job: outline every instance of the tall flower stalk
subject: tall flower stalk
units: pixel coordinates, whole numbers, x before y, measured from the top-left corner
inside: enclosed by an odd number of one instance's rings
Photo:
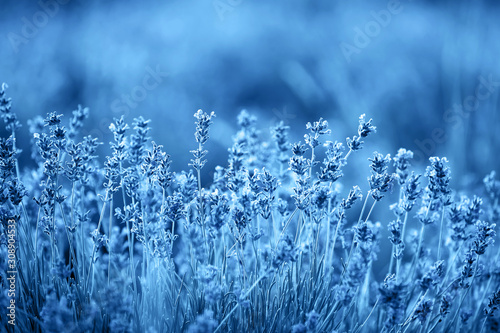
[[[91,112],[79,105],[68,118],[54,112],[30,121],[33,164],[25,164],[24,155],[17,147],[24,138],[6,93],[6,84],[0,90],[0,112],[8,129],[6,137],[0,139],[0,254],[6,259],[0,261],[0,303],[4,310],[14,301],[18,331],[51,332],[229,332],[399,332],[494,331],[498,324],[498,260],[500,252],[495,229],[499,216],[500,183],[493,172],[484,178],[484,194],[478,186],[473,192],[452,190],[448,159],[432,157],[424,177],[411,162],[413,152],[400,148],[394,155],[374,153],[368,162],[360,162],[353,153],[362,148],[364,139],[376,130],[371,119],[359,116],[356,135],[341,143],[324,118],[307,124],[304,141],[290,144],[293,128],[279,122],[273,129],[268,142],[264,131],[260,133],[258,119],[244,110],[237,118],[237,129],[227,156],[212,172],[206,169],[207,145],[215,114],[198,111],[195,115],[197,149],[192,151],[191,170],[174,170],[176,155],[149,137],[151,122],[139,116],[128,127],[125,118],[116,118],[111,125],[110,155],[102,158],[98,139],[82,135]],[[16,298],[9,296],[12,277],[8,270],[16,268]],[[9,329],[8,316],[1,315],[2,325]]]

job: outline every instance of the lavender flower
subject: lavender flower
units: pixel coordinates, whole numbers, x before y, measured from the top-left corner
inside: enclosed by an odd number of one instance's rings
[[[416,319],[421,323],[419,324],[424,325],[427,320],[428,315],[432,312],[433,302],[432,300],[421,300],[417,306],[414,314],[413,319]]]
[[[296,174],[300,176],[302,176],[306,174],[310,167],[309,162],[306,158],[302,156],[295,155],[290,158],[289,164],[291,172],[292,171]]]
[[[382,193],[386,192],[391,189],[393,180],[394,178],[392,174],[387,174],[387,169],[391,159],[389,154],[384,157],[382,154],[375,152],[373,159],[368,159],[371,163],[372,174],[368,179],[370,185],[372,197],[377,201],[381,200],[384,196]]]
[[[299,323],[292,326],[292,333],[307,333],[307,328],[303,323]]]
[[[196,124],[196,128],[195,137],[196,141],[202,145],[205,144],[209,137],[208,133],[210,125],[213,123],[211,118],[215,117],[215,113],[213,112],[209,113],[211,114],[204,113],[201,109],[196,112],[194,116],[197,120]]]
[[[441,299],[440,306],[439,310],[440,320],[441,321],[445,319],[448,313],[450,313],[450,308],[452,307],[452,303],[451,303],[453,299],[450,292],[447,292]]]
[[[230,209],[229,204],[229,200],[225,194],[220,194],[218,190],[210,194],[210,199],[211,205],[210,203],[211,212],[210,221],[210,225],[214,230],[219,231],[223,226],[226,222],[226,218],[229,213]]]
[[[390,234],[389,239],[391,242],[396,248],[396,250],[394,254],[394,259],[398,259],[402,258],[404,249],[405,247],[402,237],[402,227],[403,223],[402,221],[398,219],[389,223],[388,227]]]
[[[468,238],[466,231],[467,226],[463,217],[464,213],[463,203],[455,203],[449,208],[448,215],[449,227],[452,231],[451,238],[456,242],[460,240],[464,240]]]
[[[164,214],[170,221],[175,222],[184,217],[186,213],[183,201],[182,195],[178,192],[177,192],[172,195],[167,197],[164,205],[163,210]]]
[[[278,152],[278,161],[281,163],[286,163],[287,159],[288,146],[289,146],[288,138],[288,134],[289,126],[285,126],[284,122],[281,121],[271,130],[272,136],[276,144]]]
[[[367,121],[365,120],[366,116],[365,114],[362,114],[359,118],[358,135],[363,138],[367,137],[371,132],[375,133],[376,131],[376,127],[372,125],[372,118]]]
[[[372,197],[377,201],[381,200],[384,196],[383,192],[384,193],[388,191],[392,188],[393,178],[392,174],[383,173],[385,174],[373,174],[368,179],[370,185]]]
[[[381,297],[380,301],[383,307],[387,308],[387,314],[384,326],[387,330],[391,330],[393,328],[397,325],[401,323],[405,312],[405,308],[404,301],[406,296],[407,290],[407,286],[401,282],[397,283],[394,275],[390,275],[385,278],[384,282],[379,289]]]
[[[437,285],[437,284],[441,282],[441,279],[444,272],[444,262],[445,261],[441,260],[433,264],[429,269],[419,281],[419,283],[420,287],[424,290],[426,290]]]
[[[356,151],[361,149],[364,142],[357,136],[353,136],[352,140],[350,137],[347,137],[346,139],[346,143],[350,150],[352,151]]]
[[[51,291],[48,295],[47,299],[43,308],[41,311],[40,316],[42,318],[44,331],[52,333],[56,333],[60,332],[69,331],[73,332],[77,330],[77,328],[73,320],[73,313],[67,301],[67,299],[64,295],[59,299],[58,299],[56,291]]]
[[[11,201],[14,206],[18,206],[21,202],[23,198],[27,195],[27,192],[23,184],[16,180],[12,180],[10,183],[9,188],[9,196]]]
[[[354,205],[356,201],[361,200],[363,196],[362,195],[361,190],[358,186],[354,186],[350,191],[348,196],[347,199],[343,199],[341,203],[341,206],[345,209],[349,209]]]
[[[113,134],[114,142],[110,143],[111,147],[113,150],[113,154],[119,162],[123,162],[128,156],[127,148],[128,146],[126,142],[125,136],[128,126],[125,122],[123,116],[117,119],[114,119],[114,123],[111,123],[109,127],[110,130]]]
[[[467,325],[468,322],[471,317],[472,317],[473,313],[471,309],[469,308],[462,308],[460,312],[460,319],[462,320],[462,324],[465,325]]]
[[[237,228],[239,233],[242,234],[244,230],[247,226],[249,222],[249,218],[246,214],[245,211],[237,207],[233,210],[232,214],[232,218]]]
[[[426,171],[426,175],[429,179],[429,183],[428,187],[431,195],[431,199],[441,199],[446,202],[446,197],[450,194],[449,183],[451,178],[450,175],[450,170],[448,166],[448,162],[447,158],[430,157],[431,166],[427,167]]]
[[[439,219],[439,213],[435,212],[433,212],[429,214],[427,208],[423,207],[419,210],[419,211],[416,216],[420,222],[421,223],[425,225],[435,224]]]
[[[189,327],[187,331],[189,333],[202,333],[213,332],[217,326],[217,322],[213,317],[213,312],[207,309],[204,313],[197,316],[195,322],[192,323]]]
[[[487,308],[484,309],[485,314],[488,316],[493,316],[500,306],[500,291],[496,291],[498,292],[494,292],[488,299],[488,303]]]
[[[81,105],[78,105],[78,108],[72,112],[73,116],[70,120],[70,124],[68,134],[68,138],[72,140],[75,138],[78,132],[83,126],[83,122],[89,115],[89,110],[88,108],[84,108],[83,109]]]
[[[298,209],[302,210],[306,209],[310,202],[311,197],[310,199],[311,188],[307,178],[298,178],[296,182],[296,187],[293,188],[294,193],[291,197],[295,200],[296,206]]]
[[[184,171],[177,175],[176,180],[177,185],[178,184],[179,188],[179,192],[182,196],[185,203],[191,202],[196,195],[197,187],[197,182],[196,178],[191,171],[187,173]]]
[[[399,184],[401,185],[405,183],[407,178],[408,178],[409,173],[408,169],[410,165],[410,161],[413,157],[413,152],[409,150],[403,149],[405,148],[399,148],[398,152],[394,158],[393,157],[394,165],[396,168],[396,173]]]
[[[9,86],[5,83],[2,83],[0,91],[0,115],[4,121],[6,125],[6,131],[13,133],[22,126],[21,125],[17,118],[17,115],[11,111],[12,104],[11,99],[6,97],[6,90]]]
[[[268,219],[270,217],[271,213],[271,201],[269,197],[261,193],[260,192],[257,196],[256,200],[254,200],[254,208],[264,219]]]
[[[342,143],[328,141],[324,144],[327,148],[326,157],[323,162],[324,167],[321,168],[321,171],[318,175],[318,179],[322,181],[329,182],[334,182],[344,175],[341,170],[345,163],[345,160],[342,155],[343,147]]]
[[[277,248],[273,256],[272,263],[273,268],[278,269],[282,264],[286,263],[295,262],[298,256],[298,250],[293,241],[291,237],[286,233],[280,240]]]
[[[490,244],[494,242],[493,238],[496,234],[494,229],[496,225],[491,223],[491,225],[486,222],[478,221],[476,224],[477,231],[476,236],[474,240],[473,250],[477,255],[481,255],[485,253],[486,247]]]
[[[50,112],[44,120],[44,121],[45,126],[53,127],[58,126],[61,122],[62,114],[58,114],[55,112]]]
[[[196,112],[194,116],[197,120],[196,123],[195,140],[199,143],[199,147],[195,150],[190,151],[195,158],[191,160],[191,164],[195,170],[200,171],[204,166],[206,162],[204,158],[208,152],[202,148],[204,144],[205,144],[209,137],[208,133],[210,125],[212,124],[212,118],[215,117],[215,113],[213,112],[209,114],[205,113],[201,109]]]
[[[311,201],[312,205],[315,209],[315,211],[319,212],[320,211],[327,208],[328,204],[328,200],[332,197],[333,194],[329,187],[325,186],[314,186],[313,189],[311,197]]]
[[[128,145],[128,155],[129,163],[134,166],[139,165],[142,161],[145,150],[145,146],[148,141],[149,137],[147,136],[151,128],[148,125],[151,120],[145,120],[142,116],[138,116],[140,117],[134,119],[134,127],[135,133],[130,136],[130,141]]]
[[[296,143],[291,144],[291,146],[292,154],[295,156],[303,156],[307,150],[308,149],[306,145],[304,145],[300,142]]]
[[[402,206],[405,211],[409,212],[413,207],[416,199],[420,196],[421,192],[419,188],[419,181],[420,175],[416,175],[412,172],[410,176],[406,180],[404,185],[403,198]]]
[[[470,286],[469,282],[469,278],[471,278],[474,274],[473,263],[477,260],[476,256],[473,255],[473,251],[467,251],[465,255],[464,266],[462,266],[461,274],[459,282],[460,287],[465,289],[469,287]]]
[[[193,224],[188,225],[186,230],[188,238],[192,245],[193,254],[196,259],[201,262],[205,262],[206,256],[206,251],[205,243],[202,232],[200,228],[196,223],[191,223]]]
[[[319,140],[320,136],[331,133],[331,130],[328,129],[328,122],[322,118],[320,118],[319,121],[311,123],[309,121],[306,125],[306,128],[310,130],[312,132],[305,135],[304,136],[305,142],[312,148],[316,148],[319,144]]]
[[[469,225],[473,225],[477,222],[482,211],[481,206],[483,202],[481,198],[474,196],[475,197],[471,200],[466,208],[465,212],[463,217],[466,224]]]
[[[496,173],[495,171],[491,171],[491,173],[486,176],[483,180],[487,192],[493,200],[500,197],[500,181],[496,179]]]
[[[262,172],[258,174],[258,178],[260,181],[262,185],[262,191],[269,195],[269,197],[273,197],[273,193],[277,190],[278,186],[280,185],[278,179],[274,177],[271,174],[266,168],[262,168]]]
[[[376,127],[371,124],[372,120],[373,119],[371,119],[367,121],[365,119],[365,114],[362,114],[359,118],[358,135],[360,136],[353,136],[352,140],[349,136],[346,140],[347,141],[347,145],[350,149],[351,151],[355,151],[361,149],[363,143],[362,138],[363,138],[367,137],[370,133],[375,132],[376,132]]]
[[[305,315],[307,319],[305,324],[307,331],[308,332],[314,332],[316,329],[318,325],[320,316],[315,310],[313,310]]]
[[[373,155],[375,156],[371,159],[367,159],[371,162],[370,166],[372,170],[373,173],[378,174],[382,174],[386,173],[388,167],[391,160],[390,154],[388,154],[384,157],[382,154],[375,152]]]

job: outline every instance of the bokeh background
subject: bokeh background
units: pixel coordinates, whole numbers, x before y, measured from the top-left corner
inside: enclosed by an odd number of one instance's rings
[[[499,167],[500,39],[500,1],[340,1],[324,0],[310,1],[216,0],[212,1],[48,0],[36,1],[0,0],[0,82],[8,82],[14,110],[24,124],[18,143],[25,151],[21,158],[29,159],[28,118],[56,110],[69,116],[79,103],[90,108],[91,115],[84,132],[98,137],[106,143],[111,140],[108,127],[113,118],[123,113],[129,122],[139,115],[152,120],[152,136],[172,157],[174,170],[186,169],[191,157],[188,151],[195,148],[193,115],[199,108],[217,113],[210,140],[207,171],[219,164],[224,166],[231,137],[237,131],[236,116],[242,108],[257,116],[262,137],[269,137],[268,127],[282,120],[291,126],[292,138],[299,140],[306,131],[305,123],[323,117],[330,122],[335,141],[355,134],[359,114],[365,113],[374,120],[379,132],[367,142],[365,151],[355,155],[350,163],[363,165],[346,169],[347,177],[368,172],[367,158],[373,150],[394,154],[399,147],[413,149],[419,167],[424,168],[429,155],[446,155],[451,161],[455,185],[477,184],[488,171]]]

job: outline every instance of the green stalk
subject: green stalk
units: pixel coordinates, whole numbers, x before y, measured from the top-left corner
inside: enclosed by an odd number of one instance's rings
[[[73,238],[71,233],[71,237],[68,229],[67,224],[62,204],[61,203],[59,204],[60,208],[62,217],[64,222],[65,228],[65,233],[66,233],[70,249],[70,261],[73,265],[73,267],[77,266],[77,262],[76,255],[73,244],[74,243],[70,240]],[[77,281],[79,281],[79,274],[77,269],[75,269],[75,273]]]
[[[355,242],[355,238],[353,238],[353,240],[351,244],[351,248],[349,253],[348,256],[346,264],[343,270],[342,275],[343,277],[352,257],[352,255],[354,251],[357,247],[357,243]],[[359,217],[358,221],[357,226],[359,226],[362,219],[362,215],[365,207],[366,202],[368,198],[370,191],[369,191],[365,200],[365,203]],[[377,201],[374,201],[369,211],[367,217],[363,220],[366,222],[369,218]]]
[[[401,257],[397,259],[396,266],[396,283],[398,280],[402,259],[402,255]],[[403,227],[401,237],[404,243],[404,241],[405,231],[407,222],[408,214],[408,212],[406,212],[405,215],[405,217],[403,221]]]
[[[443,229],[444,221],[443,223],[445,212],[445,206],[443,205],[441,216],[440,227],[439,237],[437,255],[437,260],[439,261],[441,258],[441,246],[443,233]]]
[[[198,159],[198,168],[196,168],[197,173],[198,187],[198,196],[199,208],[200,222],[205,243],[205,249],[207,253],[207,258],[209,258],[208,244],[207,239],[205,221],[205,214],[202,195],[201,173],[200,167],[201,161],[202,160]],[[201,142],[199,142],[198,150],[201,152],[203,149]]]
[[[465,291],[464,294],[461,299],[456,312],[451,322],[451,324],[452,326],[455,322],[465,299],[472,286],[474,280],[477,272],[479,261],[479,255],[476,255],[476,261],[475,266],[474,273],[471,280],[469,285]]]
[[[109,190],[106,190],[105,197],[101,211],[100,216],[97,227],[97,231],[99,231],[103,218],[107,200],[108,200],[108,194]],[[86,290],[88,287],[89,280],[90,278],[90,273],[92,269],[93,271],[93,264],[95,255],[96,247],[95,242],[93,245],[92,255],[88,273],[86,283]]]
[[[413,274],[415,273],[418,259],[419,259],[420,252],[423,240],[423,236],[425,224],[422,224],[422,226],[419,239],[417,248],[412,264],[412,270],[410,274],[410,279],[413,279]],[[432,202],[434,200],[430,200],[428,205],[424,219],[426,219],[428,216]]]
[[[112,228],[113,208],[113,199],[111,196],[109,215],[109,226],[108,230],[109,236],[109,244],[108,263],[108,288],[110,283],[111,267],[112,245],[112,239],[111,241],[112,232]]]
[[[330,209],[331,211],[331,198],[328,199],[327,214],[327,219],[326,223],[327,231],[325,249],[325,262],[323,268],[323,274],[326,274],[326,271],[330,264],[329,246],[330,240],[330,233],[331,225],[330,227],[331,214]],[[330,186],[329,186],[331,189],[332,182],[330,182]]]
[[[378,297],[375,303],[367,317],[361,325],[353,332],[358,333],[359,333],[365,325],[369,319],[373,312],[377,306],[380,299],[380,297]]]
[[[237,310],[240,304],[239,302],[223,319],[220,323],[218,327],[214,330],[214,333],[221,329],[223,325],[230,317],[234,312],[236,310]],[[258,284],[261,280],[265,278],[267,274],[263,274],[265,275],[260,276],[255,282],[249,289],[242,297],[242,299],[244,299],[248,297],[252,291]]]

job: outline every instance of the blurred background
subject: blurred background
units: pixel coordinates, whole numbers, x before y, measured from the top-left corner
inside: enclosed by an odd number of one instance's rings
[[[243,108],[257,116],[262,138],[269,138],[268,128],[282,120],[290,126],[292,139],[299,140],[306,131],[305,123],[322,117],[328,120],[332,129],[333,140],[345,141],[345,137],[356,133],[358,116],[365,112],[378,128],[377,134],[367,140],[364,151],[354,155],[350,163],[362,163],[362,169],[351,168],[346,172],[368,174],[368,158],[374,150],[394,155],[400,146],[414,150],[416,163],[423,169],[429,156],[447,156],[451,162],[455,186],[477,183],[492,169],[498,169],[500,141],[497,131],[500,124],[499,104],[500,88],[500,3],[496,1],[341,1],[323,0],[311,1],[289,0],[281,2],[257,0],[170,1],[52,0],[30,1],[2,0],[0,12],[0,82],[9,83],[8,95],[13,98],[13,107],[23,124],[19,145],[26,150],[22,158],[29,158],[28,118],[52,111],[64,112],[66,120],[78,104],[89,107],[91,116],[84,131],[107,143],[111,138],[108,127],[113,118],[124,114],[130,124],[138,115],[152,120],[152,136],[173,157],[173,170],[187,169],[190,157],[188,151],[195,148],[193,114],[199,109],[217,114],[211,133],[206,171],[218,164],[226,166],[227,150],[237,129],[236,116]]]

